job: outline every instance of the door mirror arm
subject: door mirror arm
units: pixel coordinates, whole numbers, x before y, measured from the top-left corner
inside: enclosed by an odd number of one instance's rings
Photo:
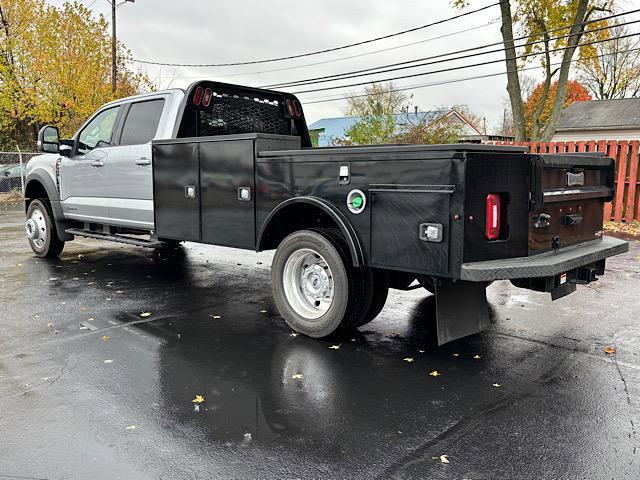
[[[66,157],[71,157],[73,150],[74,152],[75,141],[71,139],[71,140],[64,139],[60,141],[59,155]]]

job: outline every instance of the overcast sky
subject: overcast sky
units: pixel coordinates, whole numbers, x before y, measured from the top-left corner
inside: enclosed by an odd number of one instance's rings
[[[173,0],[136,0],[118,7],[118,36],[138,59],[179,63],[216,63],[248,61],[298,54],[347,44],[426,24],[458,14],[449,0],[348,0],[325,0],[318,2],[303,0],[245,0],[223,1],[192,0],[180,2]],[[256,65],[210,68],[142,67],[160,87],[184,87],[196,79],[205,78],[256,86],[327,75],[403,61],[500,41],[498,6],[440,25],[357,47],[293,60]],[[487,78],[413,89],[411,103],[423,110],[463,103],[485,117],[490,131],[500,124],[507,96],[505,76]],[[322,92],[299,94],[309,123],[324,117],[341,116],[345,105],[342,96],[347,90],[338,89]],[[396,82],[401,88],[505,71],[503,62],[489,65],[400,80]],[[456,61],[360,79],[287,89],[293,92],[309,89],[421,72],[460,65],[466,61]],[[83,0],[95,13],[110,16],[110,5],[107,0]],[[622,0],[619,4],[624,11],[640,7],[640,0]],[[356,58],[343,58],[416,42],[421,43]],[[466,60],[467,63],[504,58],[499,53]],[[493,3],[493,0],[472,0],[468,11]],[[304,102],[337,97],[339,101],[309,104]],[[310,66],[303,65],[341,58],[342,60]],[[265,71],[298,66],[304,67],[274,72]],[[347,91],[360,91],[363,87],[352,87]],[[629,20],[640,17],[636,14],[625,17]],[[533,71],[526,73],[535,77],[539,72]],[[49,0],[60,5],[62,0]]]

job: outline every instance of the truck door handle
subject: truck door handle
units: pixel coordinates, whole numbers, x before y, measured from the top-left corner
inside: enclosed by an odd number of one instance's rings
[[[100,160],[96,160],[91,163],[91,166],[96,167],[100,167],[104,166],[104,162]]]
[[[136,165],[146,166],[151,164],[151,160],[147,158],[143,157],[141,157],[141,158],[135,161]]]

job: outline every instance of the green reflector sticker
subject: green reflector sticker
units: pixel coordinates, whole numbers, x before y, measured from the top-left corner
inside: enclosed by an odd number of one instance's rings
[[[364,209],[366,204],[366,198],[364,193],[360,190],[354,188],[347,196],[346,203],[348,208],[351,213],[358,214],[365,210]]]

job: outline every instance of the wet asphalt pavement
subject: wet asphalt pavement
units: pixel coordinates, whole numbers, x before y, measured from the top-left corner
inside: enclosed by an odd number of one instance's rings
[[[356,333],[327,342],[293,335],[274,309],[270,292],[270,255],[187,243],[183,259],[158,260],[144,249],[85,239],[68,243],[60,260],[50,261],[34,258],[23,235],[21,211],[0,209],[0,479],[381,478],[474,479],[639,479],[640,471],[640,243],[633,240],[628,254],[609,260],[607,274],[597,282],[553,303],[547,295],[519,289],[500,281],[488,288],[493,315],[492,327],[486,332],[435,349],[431,324],[433,297],[423,290],[392,292],[382,315]],[[618,349],[614,356],[603,352],[608,344]],[[194,404],[197,394],[205,400]]]

